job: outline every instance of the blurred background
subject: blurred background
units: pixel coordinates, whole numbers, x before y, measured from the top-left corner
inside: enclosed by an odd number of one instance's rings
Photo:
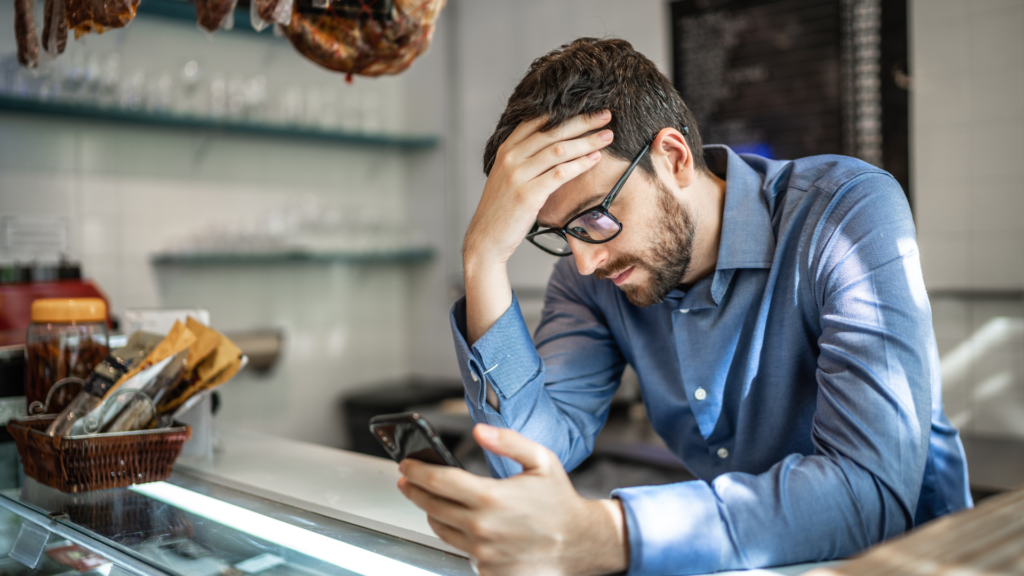
[[[891,171],[905,188],[913,209],[941,358],[947,414],[965,436],[976,495],[985,496],[1024,481],[1024,0],[681,0],[447,1],[430,50],[400,76],[347,79],[307,61],[270,29],[255,34],[242,5],[231,29],[209,34],[197,29],[191,6],[177,0],[143,0],[130,27],[68,41],[66,53],[30,72],[17,64],[12,3],[0,4],[0,244],[6,285],[55,279],[62,260],[106,294],[115,322],[137,309],[204,308],[216,328],[230,334],[255,361],[219,392],[219,423],[330,446],[375,451],[364,425],[369,415],[420,406],[455,445],[467,428],[448,320],[449,308],[461,292],[461,239],[483,188],[482,149],[515,85],[534,58],[579,36],[626,38],[670,76],[697,116],[706,140],[781,159],[828,152],[857,156]],[[629,371],[594,458],[577,473],[577,485],[598,495],[614,485],[671,481],[687,474],[646,427],[634,375]],[[537,323],[553,257],[524,248],[510,261],[511,276],[531,328]],[[21,349],[8,340],[1,362],[13,375]]]

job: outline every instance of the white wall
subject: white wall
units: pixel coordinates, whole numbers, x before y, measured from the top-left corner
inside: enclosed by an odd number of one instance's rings
[[[1024,0],[911,0],[912,125],[912,161],[915,217],[926,283],[932,295],[935,328],[943,363],[944,395],[949,416],[966,433],[1024,438],[1024,303],[1016,293],[1024,289]]]
[[[1024,89],[1024,0],[915,0],[911,6],[913,96],[912,100],[914,201],[926,283],[931,288],[1024,288]]]
[[[209,307],[215,327],[225,330],[272,326],[285,329],[285,352],[278,367],[268,376],[244,374],[225,387],[222,420],[300,439],[339,446],[344,440],[338,400],[345,391],[426,368],[432,372],[454,371],[452,356],[420,351],[421,362],[413,362],[417,325],[412,302],[448,297],[442,273],[446,253],[443,221],[435,228],[415,218],[424,206],[444,206],[445,190],[445,148],[416,152],[295,139],[278,139],[0,113],[0,215],[60,215],[71,222],[71,254],[82,261],[84,272],[108,292],[115,314],[130,308],[168,306]],[[331,87],[342,97],[353,94],[379,102],[382,130],[443,135],[444,51],[436,49],[424,56],[407,75],[377,80],[358,78],[349,86],[342,76],[322,70],[299,56],[284,40],[234,31],[207,38],[190,23],[141,16],[126,29],[71,42],[59,65],[75,62],[75,53],[107,55],[119,50],[124,74],[178,72],[189,59],[198,59],[207,73],[220,69],[228,75],[266,74],[272,86]],[[150,255],[199,229],[245,223],[310,194],[343,209],[406,213],[440,255],[437,262],[419,267],[322,265],[231,266],[218,269],[151,266]],[[0,33],[0,59],[13,59],[13,33]],[[11,5],[0,4],[0,30],[13,30]]]

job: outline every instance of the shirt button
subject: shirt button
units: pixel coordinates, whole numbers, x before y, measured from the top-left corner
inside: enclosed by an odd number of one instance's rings
[[[722,447],[717,450],[717,455],[722,459],[726,459],[729,455],[729,451],[724,447]]]
[[[678,312],[685,314],[689,312],[691,310],[687,309],[679,309]]]
[[[471,370],[471,377],[474,382],[478,382],[479,380],[478,376],[473,372]]]
[[[706,391],[702,388],[697,388],[694,393],[694,397],[699,401],[706,399],[707,395]]]

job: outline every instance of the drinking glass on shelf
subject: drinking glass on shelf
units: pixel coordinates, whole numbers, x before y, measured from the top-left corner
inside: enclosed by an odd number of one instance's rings
[[[235,117],[240,117],[243,115],[245,103],[244,82],[240,76],[232,76],[227,84],[227,111],[230,116]]]
[[[209,116],[217,118],[221,117],[225,114],[227,107],[227,83],[222,73],[216,73],[211,77],[210,88],[210,95]]]
[[[121,89],[119,97],[120,108],[135,111],[139,110],[142,106],[145,92],[145,72],[139,70],[124,80],[121,84]]]
[[[318,125],[321,129],[328,130],[332,130],[336,128],[338,124],[338,108],[336,91],[331,87],[324,87],[321,91],[321,112]]]
[[[152,111],[165,111],[170,107],[172,94],[173,84],[172,78],[169,73],[165,72],[158,76],[151,79],[147,87],[146,100],[146,109]]]
[[[100,103],[109,104],[116,102],[118,98],[118,90],[120,86],[120,53],[114,52],[105,59],[102,64],[101,76],[99,80]]]
[[[246,117],[253,118],[262,119],[265,114],[264,108],[267,100],[267,78],[263,75],[257,75],[246,80],[243,89]]]
[[[303,92],[301,88],[297,86],[289,86],[283,92],[280,98],[279,116],[282,121],[287,124],[295,124],[301,122],[303,115]]]
[[[379,104],[376,94],[370,93],[365,93],[362,99],[361,122],[361,128],[363,132],[370,133],[375,133],[380,131],[381,127],[379,112]]]
[[[352,132],[358,131],[361,127],[361,101],[360,94],[349,88],[346,92],[342,99],[341,127],[345,130]]]

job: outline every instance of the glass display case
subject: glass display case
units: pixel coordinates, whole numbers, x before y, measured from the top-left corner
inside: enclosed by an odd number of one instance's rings
[[[266,576],[315,575],[418,576],[432,574],[455,575],[474,574],[465,558],[341,521],[234,490],[176,471],[168,481],[79,494],[65,494],[25,477],[20,487],[0,490],[0,575],[36,574],[173,575],[203,576],[257,574]]]

